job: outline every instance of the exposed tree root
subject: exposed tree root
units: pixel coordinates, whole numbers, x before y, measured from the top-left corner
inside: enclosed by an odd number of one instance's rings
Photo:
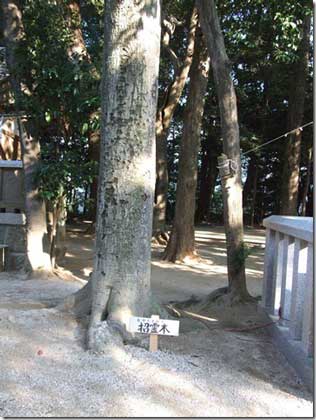
[[[169,305],[166,307],[169,313],[174,311],[176,317],[176,311],[187,309],[194,310],[198,313],[207,312],[210,307],[220,307],[224,309],[227,308],[232,308],[235,306],[253,304],[257,304],[258,298],[249,295],[248,293],[244,295],[233,293],[229,291],[228,287],[220,287],[209,294],[209,295],[202,299],[200,299],[193,295],[188,299],[184,301],[180,302],[169,302]]]
[[[182,263],[187,264],[200,261],[200,256],[194,251],[186,252],[175,249],[175,247],[171,248],[167,247],[164,252],[162,259],[165,261],[173,262],[174,263]]]
[[[210,305],[214,303],[225,306],[233,306],[243,304],[256,303],[257,299],[251,296],[248,292],[240,293],[236,291],[229,291],[228,287],[224,287],[215,290],[206,297],[204,304],[206,305]]]
[[[132,345],[142,346],[143,336],[127,331],[126,326],[112,319],[111,314],[107,312],[107,305],[110,298],[110,293],[107,300],[104,312],[104,319],[100,320],[91,318],[92,300],[92,283],[91,276],[89,282],[83,287],[75,293],[67,297],[61,301],[51,303],[50,307],[54,306],[61,311],[71,313],[77,319],[83,322],[85,327],[87,327],[86,345],[87,349],[100,353],[105,352],[113,345],[133,344]],[[152,297],[149,310],[144,316],[149,317],[154,314],[158,315],[162,318],[170,318],[169,314],[165,307],[159,303]]]
[[[49,269],[45,268],[42,269],[30,270],[26,270],[26,272],[27,278],[32,279],[55,279],[59,276],[58,275],[53,268]]]
[[[71,295],[66,297],[63,301],[56,306],[56,308],[62,311],[69,312],[73,313],[76,318],[82,318],[88,315],[91,311],[92,295],[91,291],[92,285],[90,280],[87,284],[75,293]]]
[[[189,318],[193,320],[198,321],[206,325],[208,329],[221,329],[227,331],[233,331],[240,332],[260,328],[268,325],[267,320],[257,304],[257,299],[247,294],[243,296],[229,291],[228,287],[224,287],[215,290],[203,299],[199,299],[193,296],[188,300],[180,302],[170,302],[165,308],[172,316],[180,318]]]
[[[123,340],[121,335],[117,328],[110,323],[106,321],[100,321],[89,326],[87,333],[87,348],[92,351],[99,353],[107,353],[115,346],[123,346]]]
[[[162,231],[161,230],[154,232],[152,238],[152,242],[156,244],[166,246],[169,240],[169,235],[167,231]]]

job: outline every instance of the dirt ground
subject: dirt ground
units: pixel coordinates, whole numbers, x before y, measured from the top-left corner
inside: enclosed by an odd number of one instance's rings
[[[180,337],[160,337],[160,351],[148,353],[148,338],[143,339],[142,347],[112,345],[105,354],[95,354],[84,349],[84,327],[69,315],[50,307],[54,301],[76,291],[87,281],[93,263],[93,236],[85,232],[87,225],[70,226],[68,233],[68,251],[63,268],[59,272],[59,277],[28,279],[20,274],[0,273],[0,416],[5,417],[89,417],[313,417],[313,398],[272,342],[265,328],[245,332],[229,331],[225,326],[234,326],[234,313],[209,315],[206,324],[196,317],[180,318]],[[218,227],[205,227],[196,229],[196,238],[201,261],[188,264],[173,264],[162,262],[159,258],[163,248],[153,245],[152,280],[153,294],[160,303],[205,296],[215,289],[226,285],[225,246],[223,229]],[[252,251],[247,261],[247,282],[249,291],[256,296],[261,294],[264,246],[264,231],[250,229],[246,234],[246,240]],[[237,316],[247,325],[262,320],[260,313],[252,308],[250,312]],[[228,325],[220,323],[225,318]]]

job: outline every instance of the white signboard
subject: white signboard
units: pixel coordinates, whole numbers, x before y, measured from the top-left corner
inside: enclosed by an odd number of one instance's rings
[[[132,332],[148,334],[160,335],[179,336],[179,321],[173,320],[168,320],[160,319],[157,317],[148,318],[138,317],[130,317],[129,322],[129,331]]]

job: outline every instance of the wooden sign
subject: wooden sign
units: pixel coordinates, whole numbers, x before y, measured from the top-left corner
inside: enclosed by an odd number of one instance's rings
[[[179,336],[179,321],[173,320],[168,320],[160,319],[158,315],[154,315],[150,318],[138,317],[130,317],[128,330],[131,332],[146,334],[150,334],[150,351],[156,351],[158,348],[158,335]]]

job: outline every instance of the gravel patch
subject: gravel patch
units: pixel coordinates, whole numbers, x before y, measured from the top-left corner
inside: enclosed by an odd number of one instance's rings
[[[82,287],[84,281],[76,281],[71,273],[86,281],[92,268],[93,246],[93,236],[85,234],[79,228],[79,232],[70,232],[65,271],[60,273],[61,277],[29,279],[19,274],[0,273],[0,417],[230,417],[313,417],[313,398],[271,340],[264,328],[246,333],[234,333],[219,329],[211,331],[200,322],[189,319],[180,319],[180,337],[159,337],[159,351],[155,353],[148,352],[148,338],[142,339],[142,347],[126,346],[110,343],[105,354],[96,354],[85,350],[85,331],[83,326],[67,314],[49,307],[51,303],[66,296]],[[159,255],[153,257],[152,278],[152,288],[157,301],[186,300],[192,295],[205,296],[216,288],[226,285],[227,280],[224,235],[221,229],[201,229],[196,232],[198,248],[204,260],[190,265],[170,264],[160,261]],[[261,294],[262,283],[263,250],[258,248],[247,261],[247,275],[248,287],[253,295]],[[264,243],[262,232],[253,231],[246,239],[258,246]],[[159,254],[163,250],[158,247],[155,252]]]
[[[147,351],[147,337],[143,341],[143,347],[110,345],[106,354],[97,354],[84,350],[85,331],[81,325],[71,317],[54,309],[14,307],[13,290],[7,283],[6,297],[11,293],[11,308],[0,308],[0,416],[7,417],[223,417],[300,417],[313,415],[312,397],[298,379],[294,372],[264,333],[240,334],[225,332],[220,330],[210,331],[201,325],[190,320],[181,321],[184,332],[178,337],[161,337],[160,350],[154,354]],[[37,295],[47,296],[47,282],[37,281]],[[20,287],[25,287],[25,282],[20,280]],[[2,291],[5,283],[0,283]],[[64,283],[67,290],[70,284]]]

